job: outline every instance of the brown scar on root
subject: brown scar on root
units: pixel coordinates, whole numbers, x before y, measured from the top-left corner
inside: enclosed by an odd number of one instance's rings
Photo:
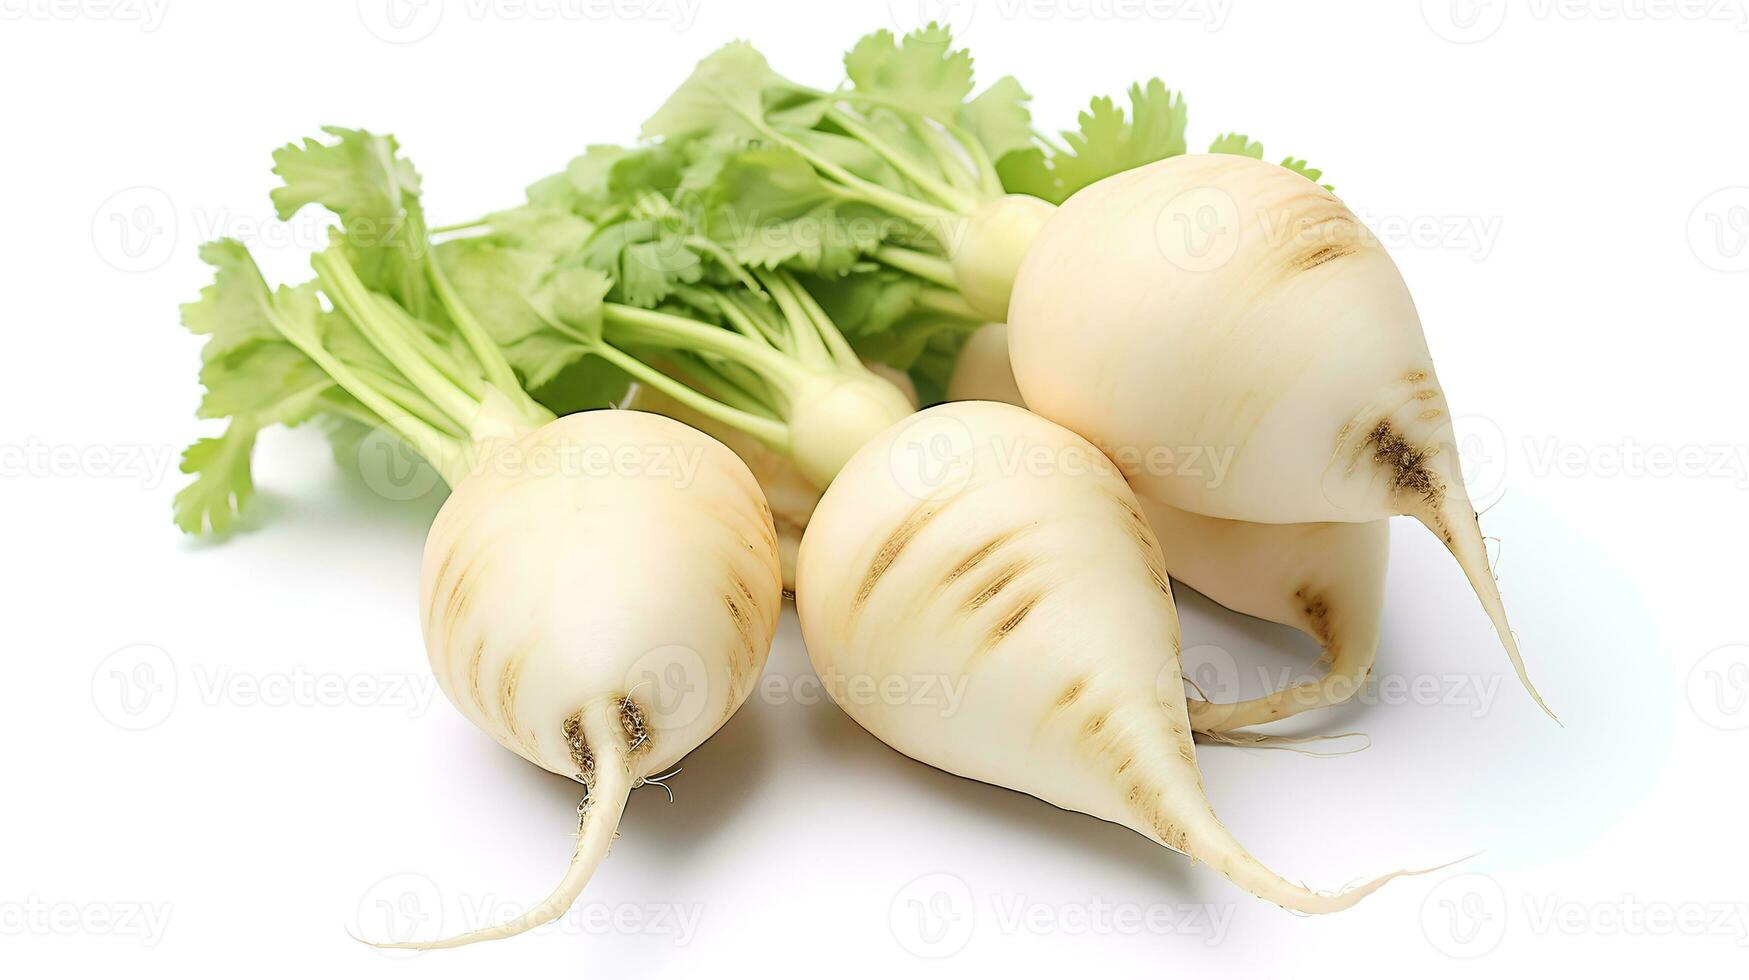
[[[1364,231],[1342,205],[1332,197],[1309,195],[1322,209],[1310,214],[1296,226],[1296,237],[1317,243],[1311,247],[1294,255],[1289,262],[1289,274],[1302,273],[1336,260],[1359,252]]]
[[[651,736],[650,730],[645,720],[645,715],[640,705],[629,695],[622,698],[619,703],[619,723],[628,740],[627,750],[629,754],[648,749]]]
[[[1022,532],[1023,528],[1015,528],[1001,533],[976,550],[952,568],[944,577],[941,584],[945,588],[985,561],[993,553]]]
[[[1296,257],[1293,263],[1296,271],[1305,272],[1340,258],[1354,254],[1357,250],[1351,245],[1323,245]]]
[[[443,610],[443,622],[448,630],[453,631],[473,598],[473,591],[471,587],[471,574],[474,570],[472,562],[466,564],[458,571]]]
[[[881,579],[913,538],[932,520],[963,494],[963,489],[944,499],[928,499],[919,504],[882,543],[870,563],[852,603],[852,612],[858,611],[864,605]]]
[[[1433,453],[1408,442],[1387,419],[1382,419],[1366,434],[1361,449],[1372,448],[1372,462],[1388,471],[1393,495],[1413,495],[1425,503],[1430,512],[1438,513],[1443,502],[1446,489],[1445,481],[1427,464]]]
[[[467,671],[469,692],[482,718],[486,716],[487,711],[480,683],[480,671],[486,642],[483,636],[476,644],[474,651],[469,659]]]
[[[1323,646],[1328,646],[1331,638],[1330,629],[1330,610],[1324,597],[1307,585],[1295,590],[1294,597],[1300,604],[1302,613],[1306,618],[1308,632]]]
[[[736,629],[740,656],[730,658],[730,684],[738,690],[743,679],[758,659],[758,646],[755,636],[755,629],[751,615],[752,604],[750,598],[745,609],[733,593],[725,592],[721,597],[724,607]],[[737,577],[736,584],[740,586],[743,595],[747,595],[745,586]],[[729,710],[733,710],[734,702],[731,698]]]
[[[968,613],[976,610],[985,605],[1023,573],[1038,563],[1034,559],[1020,559],[1010,563],[1002,569],[980,590],[967,598],[962,604],[962,609]]]
[[[1170,583],[1163,561],[1157,537],[1152,530],[1145,517],[1129,500],[1114,492],[1108,495],[1124,512],[1126,530],[1139,549],[1151,580],[1159,591],[1170,597]]]
[[[593,784],[595,776],[595,756],[584,740],[582,732],[582,708],[565,718],[562,728],[563,737],[568,749],[575,771],[574,778],[587,788]]]
[[[1019,626],[1044,597],[1045,593],[1041,591],[1035,591],[1022,600],[1019,604],[992,628],[985,641],[980,653],[987,653],[999,644]]]
[[[505,664],[503,677],[500,687],[499,707],[511,735],[532,755],[539,751],[539,733],[535,730],[517,727],[515,708],[520,682],[520,674],[526,653],[534,644],[526,643],[511,653]]]
[[[455,558],[457,542],[452,540],[450,546],[446,551],[438,570],[432,581],[433,590],[430,604],[426,610],[426,623],[434,628],[437,624],[437,598],[441,586],[444,581]]]

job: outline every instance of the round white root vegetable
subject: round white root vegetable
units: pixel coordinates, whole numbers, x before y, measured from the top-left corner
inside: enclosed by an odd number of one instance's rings
[[[1319,642],[1323,652],[1318,667],[1325,672],[1316,680],[1299,682],[1255,698],[1232,702],[1190,700],[1190,715],[1195,731],[1217,733],[1258,725],[1346,701],[1361,690],[1373,665],[1380,637],[1388,550],[1388,521],[1272,525],[1208,518],[1139,498],[1140,507],[1160,542],[1169,576],[1232,610],[1301,630]]]
[[[1526,674],[1462,479],[1447,405],[1408,288],[1380,243],[1333,194],[1289,169],[1236,155],[1191,156],[1167,159],[1102,180],[1072,196],[1045,225],[1023,263],[1009,309],[1011,360],[1027,406],[1115,453],[1138,494],[1197,514],[1266,523],[1365,522],[1400,514],[1416,517],[1452,552],[1487,611],[1524,686],[1543,704]],[[1201,455],[1181,466],[1134,466],[1134,460],[1158,452]],[[1208,455],[1231,456],[1223,475],[1206,464]]]
[[[569,870],[549,897],[514,920],[444,940],[384,945],[440,949],[515,935],[555,919],[570,908],[613,840],[629,790],[673,765],[717,730],[747,698],[767,659],[782,599],[772,517],[754,477],[733,451],[677,421],[642,412],[603,410],[562,417],[515,441],[457,484],[431,527],[423,558],[421,606],[426,647],[443,692],[470,721],[528,761],[583,784],[577,843]]]
[[[864,728],[903,754],[959,775],[1023,791],[1061,807],[1111,820],[1207,864],[1249,892],[1294,910],[1325,913],[1351,906],[1388,877],[1330,896],[1284,880],[1252,857],[1217,819],[1201,787],[1180,673],[1178,624],[1161,552],[1127,484],[1096,447],[1061,427],[1011,405],[966,401],[935,406],[885,432],[854,456],[822,498],[803,539],[796,604],[810,657],[831,696]],[[964,689],[957,703],[903,695],[906,684],[947,684]]]
[[[967,339],[956,358],[946,389],[947,401],[997,401],[1022,407],[1026,406],[1014,377],[1009,357],[1008,326],[1001,322],[988,322],[977,328]]]
[[[1159,541],[1168,574],[1229,609],[1301,630],[1320,642],[1323,652],[1319,665],[1326,673],[1318,681],[1296,684],[1260,697],[1236,702],[1189,701],[1190,718],[1196,732],[1217,734],[1264,723],[1344,701],[1359,691],[1374,664],[1382,622],[1385,575],[1388,559],[1388,520],[1361,523],[1263,524],[1203,517],[1140,497],[1137,501]],[[988,400],[1025,407],[1009,363],[1006,324],[991,323],[979,328],[963,347],[947,387],[951,400]]]

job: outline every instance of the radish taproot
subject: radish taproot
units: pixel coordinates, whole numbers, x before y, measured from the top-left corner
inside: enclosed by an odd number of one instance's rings
[[[561,418],[509,445],[494,461],[457,485],[433,523],[424,554],[420,601],[427,649],[442,691],[469,720],[527,761],[583,784],[576,845],[569,870],[547,899],[510,921],[439,941],[382,944],[396,947],[441,948],[514,935],[557,918],[571,907],[614,838],[629,791],[673,765],[713,734],[747,698],[766,661],[782,602],[775,534],[763,495],[744,463],[724,445],[676,421],[649,413],[605,409]],[[536,463],[566,458],[641,461],[620,472],[591,477]]]
[[[951,773],[1019,790],[1060,806],[1115,822],[1207,864],[1249,892],[1293,910],[1328,913],[1350,906],[1394,875],[1331,896],[1288,882],[1250,855],[1217,819],[1202,789],[1180,675],[1178,623],[1160,549],[1127,484],[1096,447],[1058,425],[1012,406],[987,401],[938,404],[882,434],[855,455],[825,493],[804,536],[799,558],[797,608],[809,656],[829,693],[860,725],[898,751]],[[964,684],[964,695],[951,707],[893,693],[909,682],[945,679]]]
[[[1191,155],[1164,160],[1099,181],[1068,200],[1042,229],[1017,275],[1009,320],[1010,353],[1016,380],[1028,406],[1115,453],[1138,495],[1205,516],[1269,523],[1366,522],[1402,514],[1424,523],[1456,558],[1494,625],[1522,684],[1547,712],[1525,669],[1463,481],[1449,410],[1406,284],[1375,236],[1330,191],[1285,168],[1237,155]],[[1135,466],[1133,460],[1162,452],[1230,453],[1229,466],[1218,480],[1203,466]]]
[[[311,257],[314,282],[270,288],[244,245],[225,239],[202,248],[215,278],[182,312],[188,328],[205,335],[202,414],[231,419],[225,437],[196,444],[184,461],[198,479],[177,497],[178,519],[191,530],[222,529],[243,502],[255,432],[268,423],[294,424],[326,411],[411,446],[452,488],[426,539],[420,596],[426,650],[442,690],[469,720],[530,762],[583,783],[578,842],[568,871],[548,899],[510,921],[439,941],[386,944],[430,949],[513,935],[558,917],[568,908],[609,846],[629,790],[668,768],[717,730],[749,694],[766,661],[782,599],[772,515],[755,479],[732,450],[679,422],[647,413],[603,409],[558,418],[528,397],[506,356],[433,259],[416,199],[416,178],[386,138],[339,130],[340,144],[289,146],[276,157],[287,183],[274,196],[288,213],[319,199],[343,220],[331,245]]]
[[[1276,720],[1346,700],[1359,691],[1374,664],[1382,623],[1385,574],[1388,558],[1388,520],[1361,523],[1263,524],[1204,517],[1138,496],[1138,504],[1159,541],[1168,575],[1229,609],[1301,630],[1320,642],[1322,677],[1315,681],[1297,683],[1258,697],[1234,702],[1193,699],[1188,704],[1193,727],[1199,733],[1220,733]],[[1009,362],[1006,324],[990,323],[979,328],[963,346],[947,388],[950,399],[997,401],[1025,408]]]
[[[1198,732],[1224,732],[1262,724],[1346,701],[1360,692],[1374,663],[1381,631],[1388,548],[1388,522],[1343,523],[1339,522],[1275,525],[1207,518],[1138,497],[1139,505],[1160,543],[1170,577],[1234,611],[1298,629],[1320,643],[1319,679],[1296,682],[1257,697],[1236,701],[1191,700],[1189,713]]]

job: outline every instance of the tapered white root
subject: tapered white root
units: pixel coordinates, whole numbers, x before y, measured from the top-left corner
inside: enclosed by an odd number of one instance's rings
[[[1203,861],[1235,884],[1257,896],[1293,911],[1311,914],[1324,914],[1346,910],[1396,878],[1426,874],[1452,866],[1456,861],[1429,868],[1396,871],[1335,893],[1321,893],[1286,880],[1270,870],[1248,852],[1210,815],[1207,827],[1201,829],[1202,838],[1192,836],[1190,845],[1204,853],[1191,852],[1192,857]]]
[[[1439,537],[1459,564],[1497,631],[1521,684],[1542,710],[1558,723],[1559,719],[1544,701],[1529,677],[1517,643],[1508,622],[1501,593],[1489,563],[1486,546],[1477,517],[1466,494],[1452,487],[1444,495],[1438,510],[1412,514]]]
[[[1437,869],[1397,871],[1336,893],[1322,893],[1283,878],[1249,853],[1220,821],[1201,793],[1191,737],[1175,727],[1167,737],[1171,744],[1163,744],[1152,750],[1153,762],[1151,766],[1161,787],[1198,787],[1195,793],[1164,791],[1152,800],[1138,788],[1131,795],[1132,804],[1152,831],[1150,835],[1160,843],[1205,864],[1251,894],[1296,912],[1323,914],[1347,909],[1395,878]],[[1169,719],[1174,708],[1171,704],[1163,706]]]
[[[561,918],[575,903],[613,842],[634,780],[621,735],[608,725],[607,710],[584,711],[582,721],[585,743],[594,754],[585,797],[579,808],[579,827],[576,847],[565,875],[546,899],[511,921],[440,940],[370,944],[380,948],[425,950],[450,948],[511,937]]]
[[[1376,622],[1358,642],[1350,643],[1334,640],[1325,647],[1323,662],[1328,665],[1325,675],[1315,680],[1299,682],[1258,697],[1234,702],[1214,702],[1206,700],[1189,700],[1188,706],[1192,727],[1196,732],[1217,735],[1290,717],[1311,710],[1339,704],[1355,696],[1365,684],[1375,660],[1378,641],[1378,630]]]

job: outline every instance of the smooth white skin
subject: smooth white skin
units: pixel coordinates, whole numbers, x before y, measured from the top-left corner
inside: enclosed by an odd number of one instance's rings
[[[1043,227],[1020,269],[1009,311],[1011,358],[1020,391],[1031,408],[1089,438],[1123,461],[1137,494],[1196,514],[1264,523],[1367,522],[1402,513],[1422,520],[1452,551],[1487,610],[1525,686],[1533,696],[1462,480],[1447,407],[1407,286],[1377,239],[1329,191],[1282,167],[1229,154],[1170,158],[1105,179],[1072,196]],[[1209,454],[1231,459],[1224,472],[1208,464]]]
[[[1008,349],[1008,327],[1004,322],[990,322],[979,327],[967,338],[954,365],[946,390],[947,401],[981,400],[1001,402],[1026,407],[1010,365]]]
[[[1190,716],[1197,732],[1225,732],[1266,723],[1348,700],[1362,688],[1375,660],[1381,629],[1388,550],[1388,522],[1269,525],[1204,517],[1139,498],[1140,506],[1160,542],[1170,576],[1232,610],[1298,629],[1318,640],[1324,652],[1318,665],[1326,671],[1320,679],[1292,684],[1263,696],[1236,702],[1190,701]]]
[[[627,408],[655,413],[679,420],[715,438],[741,457],[764,491],[774,519],[784,589],[794,593],[796,557],[802,535],[822,491],[803,475],[792,458],[744,432],[705,416],[655,389],[638,384],[626,404]],[[915,411],[917,399],[915,387],[906,374],[884,364],[865,362],[865,367],[894,386],[906,400],[909,411]]]
[[[796,605],[810,657],[828,692],[863,728],[912,758],[962,776],[1020,790],[1057,805],[1121,824],[1205,863],[1254,894],[1295,910],[1324,913],[1347,907],[1383,883],[1384,878],[1333,896],[1284,881],[1246,852],[1216,818],[1202,790],[1180,674],[1178,623],[1158,546],[1122,477],[1096,448],[1063,428],[1013,406],[983,401],[938,404],[883,434],[855,456],[824,495],[802,542]],[[933,459],[935,478],[920,482],[912,462]],[[953,684],[964,693],[957,701],[927,694]]]
[[[1159,540],[1169,577],[1193,588],[1227,608],[1304,631],[1320,642],[1325,676],[1316,681],[1291,685],[1268,695],[1239,702],[1189,701],[1189,713],[1196,732],[1219,733],[1264,723],[1346,700],[1360,690],[1374,662],[1382,624],[1385,575],[1388,559],[1388,519],[1363,523],[1262,524],[1205,517],[1139,497],[1138,503]],[[979,328],[963,347],[948,386],[949,399],[996,401],[1026,407],[1010,368],[1006,324],[992,323]]]
[[[551,920],[568,910],[612,840],[628,791],[664,771],[716,731],[745,700],[764,667],[782,601],[773,521],[758,485],[740,458],[717,441],[674,420],[642,412],[603,409],[560,418],[510,444],[455,487],[430,529],[423,560],[420,608],[428,655],[442,691],[469,720],[524,759],[587,785],[577,847],[569,872],[551,896],[516,921],[415,948],[445,947],[513,935]]]

